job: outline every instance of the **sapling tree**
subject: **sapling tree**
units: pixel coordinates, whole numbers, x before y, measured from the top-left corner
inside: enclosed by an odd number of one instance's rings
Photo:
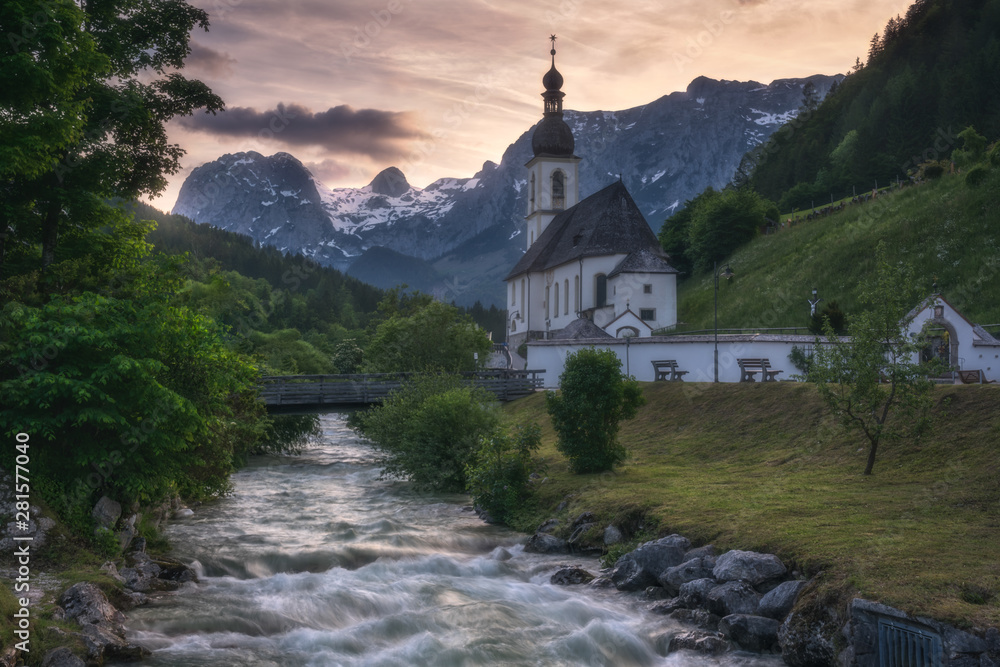
[[[868,455],[864,475],[871,475],[880,445],[919,434],[929,422],[932,384],[928,377],[937,371],[935,365],[920,364],[918,353],[922,346],[920,338],[908,336],[908,311],[916,301],[911,269],[893,265],[887,260],[884,243],[880,243],[876,251],[876,271],[862,288],[861,301],[865,309],[852,318],[848,327],[849,338],[840,338],[827,317],[824,328],[825,342],[818,339],[808,378],[818,383],[820,394],[835,417],[845,428],[861,433],[868,442]]]

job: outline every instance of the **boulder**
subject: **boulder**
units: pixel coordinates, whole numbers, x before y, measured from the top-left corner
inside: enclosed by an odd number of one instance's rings
[[[550,518],[541,524],[536,530],[537,533],[550,533],[559,525],[559,521],[554,518]]]
[[[561,586],[584,584],[594,580],[594,575],[583,569],[575,566],[560,569],[551,576],[550,583],[554,585],[563,585]]]
[[[182,508],[175,511],[172,516],[173,519],[183,519],[192,517],[194,514],[193,510],[186,508]]]
[[[704,609],[685,609],[673,610],[669,615],[670,618],[684,624],[693,625],[701,629],[716,632],[719,628],[720,618]]]
[[[719,631],[736,645],[745,650],[760,653],[773,651],[778,648],[778,631],[780,624],[777,620],[760,616],[744,614],[734,614],[722,618],[719,624]]]
[[[102,591],[94,584],[87,582],[79,582],[68,589],[59,597],[59,602],[65,612],[65,619],[75,620],[82,630],[81,634],[88,651],[88,663],[102,664],[107,659],[130,661],[138,660],[150,654],[149,650],[129,643],[125,638],[124,615],[112,606]]]
[[[754,587],[771,589],[788,571],[778,558],[772,554],[764,554],[750,551],[732,550],[718,557],[712,574],[719,582],[726,582],[744,580]]]
[[[602,547],[595,545],[588,545],[583,542],[583,537],[586,532],[596,525],[594,522],[580,524],[574,529],[568,541],[570,548],[575,552],[595,551],[600,553]]]
[[[649,606],[648,610],[652,613],[663,615],[668,615],[678,610],[685,609],[683,601],[679,597],[657,602]]]
[[[112,529],[115,525],[121,515],[122,509],[120,504],[107,496],[102,496],[92,510],[92,516],[98,528]]]
[[[690,549],[685,553],[684,560],[685,561],[691,560],[697,558],[715,557],[716,553],[713,545],[709,544],[704,546]]]
[[[667,569],[680,564],[690,544],[688,540],[678,535],[672,535],[667,537],[645,543],[619,558],[615,565],[611,576],[617,588],[622,591],[635,591],[642,590],[649,586],[658,584],[658,576]]]
[[[613,525],[609,525],[604,529],[603,540],[605,546],[608,546],[622,542],[624,540],[624,536],[618,528]]]
[[[706,607],[713,613],[721,617],[725,617],[734,614],[755,614],[761,597],[746,581],[730,581],[714,587],[706,596]]]
[[[680,586],[679,591],[679,597],[683,602],[685,607],[692,609],[705,606],[709,592],[719,585],[713,578],[705,578],[688,582]]]
[[[524,551],[529,553],[550,554],[564,554],[569,553],[569,547],[566,541],[562,539],[546,533],[536,533],[525,544]]]
[[[86,663],[80,658],[72,653],[69,648],[61,647],[49,651],[44,657],[41,663],[42,667],[85,667]]]
[[[648,586],[643,593],[643,598],[647,600],[654,601],[664,600],[665,599],[674,597],[667,592],[666,590],[659,586]]]
[[[728,651],[730,647],[728,641],[719,633],[711,633],[697,630],[682,633],[672,637],[669,643],[668,653],[680,650],[689,650],[708,655],[716,655]]]
[[[676,566],[669,568],[659,575],[658,583],[672,595],[678,595],[680,587],[685,583],[699,579],[712,577],[715,559],[710,557],[700,557],[688,560]]]
[[[763,596],[757,610],[759,615],[782,621],[791,610],[801,590],[805,585],[805,581],[789,581],[782,583]]]
[[[572,523],[572,527],[576,528],[584,524],[592,524],[597,522],[597,518],[592,512],[586,511],[576,517]]]
[[[782,661],[791,667],[812,667],[816,665],[834,664],[837,653],[835,649],[835,638],[843,624],[832,609],[814,610],[809,614],[792,612],[787,615],[778,632],[778,638],[781,649]]]

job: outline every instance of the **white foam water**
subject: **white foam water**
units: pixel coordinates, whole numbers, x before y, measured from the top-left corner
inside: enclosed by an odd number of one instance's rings
[[[600,566],[594,558],[539,556],[523,552],[524,535],[483,523],[467,508],[467,496],[418,495],[405,483],[379,479],[374,452],[348,429],[342,416],[322,416],[323,436],[297,457],[259,457],[233,477],[234,494],[197,508],[193,517],[171,523],[166,530],[176,557],[196,566],[201,582],[155,597],[150,604],[129,613],[130,639],[153,650],[145,665],[171,667],[234,666],[261,667],[550,665],[776,667],[780,659],[736,653],[712,658],[681,651],[664,657],[657,653],[657,635],[685,630],[668,619],[648,613],[638,599],[612,591],[550,585],[547,580],[557,568],[574,563],[594,571]]]

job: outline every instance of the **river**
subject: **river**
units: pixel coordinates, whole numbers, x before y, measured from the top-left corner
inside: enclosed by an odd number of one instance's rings
[[[468,509],[466,496],[428,496],[415,493],[405,483],[380,480],[372,449],[357,438],[338,414],[321,417],[322,436],[296,457],[258,457],[233,477],[233,494],[195,509],[193,518],[170,522],[166,530],[176,557],[195,565],[201,581],[162,595],[128,614],[130,639],[153,650],[143,665],[160,667],[241,666],[254,667],[542,665],[636,665],[776,667],[778,658],[731,654],[716,659],[682,652],[658,656],[655,638],[667,631],[684,629],[661,616],[648,613],[642,600],[613,591],[549,585],[549,576],[563,564],[578,564],[596,573],[600,563],[591,558],[542,556],[523,552],[524,535],[483,523]]]

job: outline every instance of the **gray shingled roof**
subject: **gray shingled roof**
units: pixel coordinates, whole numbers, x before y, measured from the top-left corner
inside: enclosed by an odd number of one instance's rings
[[[555,332],[550,336],[550,340],[572,340],[602,338],[612,338],[614,337],[604,331],[589,319],[583,318],[577,318],[561,330]]]
[[[583,257],[610,255],[645,250],[660,254],[659,242],[622,182],[617,181],[557,215],[509,273],[505,280],[527,272],[543,271]]]
[[[608,274],[608,279],[622,273],[643,273],[647,274],[660,273],[679,273],[667,261],[662,252],[657,252],[653,250],[644,248],[632,252],[627,256]]]

